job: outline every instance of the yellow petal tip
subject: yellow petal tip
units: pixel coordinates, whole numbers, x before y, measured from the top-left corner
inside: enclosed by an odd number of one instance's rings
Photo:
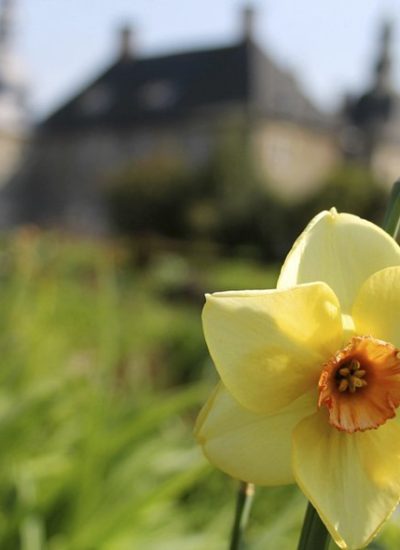
[[[336,208],[334,207],[332,207],[329,211],[329,212],[331,215],[331,217],[335,218],[339,216],[339,214]]]

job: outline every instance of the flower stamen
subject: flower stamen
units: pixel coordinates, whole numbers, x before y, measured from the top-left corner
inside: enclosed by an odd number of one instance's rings
[[[367,386],[367,381],[362,378],[366,375],[366,370],[361,369],[360,361],[354,358],[352,359],[339,368],[336,374],[337,385],[339,392],[344,392],[348,390],[351,393],[355,393],[357,389]]]

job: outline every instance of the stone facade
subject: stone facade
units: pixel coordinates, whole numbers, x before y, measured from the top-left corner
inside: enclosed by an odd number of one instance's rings
[[[261,123],[254,136],[254,142],[258,163],[261,167],[265,176],[265,180],[278,196],[288,201],[294,202],[304,198],[317,190],[326,176],[339,161],[341,157],[340,152],[335,134],[326,130],[303,126],[291,122],[272,120]]]
[[[25,151],[28,143],[28,138],[26,134],[17,134],[17,135],[7,132],[0,132],[0,187],[6,184],[21,164],[23,160]]]
[[[13,53],[13,35],[15,0],[3,0],[0,6],[0,187],[5,185],[21,163],[29,135],[29,128],[26,101],[26,86],[24,70],[20,61]]]

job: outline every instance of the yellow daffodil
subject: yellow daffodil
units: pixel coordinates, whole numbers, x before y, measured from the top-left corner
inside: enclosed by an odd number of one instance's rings
[[[367,544],[394,509],[400,499],[400,416],[397,412],[400,401],[400,248],[393,239],[377,226],[350,214],[339,214],[333,209],[314,218],[294,245],[283,266],[276,290],[222,292],[207,296],[203,317],[205,338],[221,381],[199,415],[195,434],[209,461],[235,478],[261,485],[276,485],[296,482],[317,510],[339,548],[357,549]]]

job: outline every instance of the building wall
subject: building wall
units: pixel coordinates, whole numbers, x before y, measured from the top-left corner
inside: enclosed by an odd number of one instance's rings
[[[0,187],[4,186],[6,183],[15,172],[22,160],[27,140],[26,136],[8,133],[0,131]]]
[[[298,200],[307,196],[317,189],[331,169],[337,164],[340,158],[340,152],[334,136],[330,133],[283,121],[269,121],[259,126],[255,134],[255,147],[258,161],[266,178],[269,187],[281,197],[287,200]]]
[[[136,160],[165,156],[177,157],[191,166],[201,165],[209,157],[211,145],[209,129],[202,123],[155,129],[145,128],[134,131],[115,131],[103,129],[55,134],[43,134],[36,137],[26,163],[16,183],[15,202],[19,204],[17,218],[42,225],[62,227],[73,231],[95,233],[107,232],[109,228],[107,209],[104,199],[104,194],[114,175]]]
[[[386,188],[390,189],[393,184],[400,176],[400,143],[382,143],[377,149],[372,159],[372,168],[377,177],[381,180]]]

